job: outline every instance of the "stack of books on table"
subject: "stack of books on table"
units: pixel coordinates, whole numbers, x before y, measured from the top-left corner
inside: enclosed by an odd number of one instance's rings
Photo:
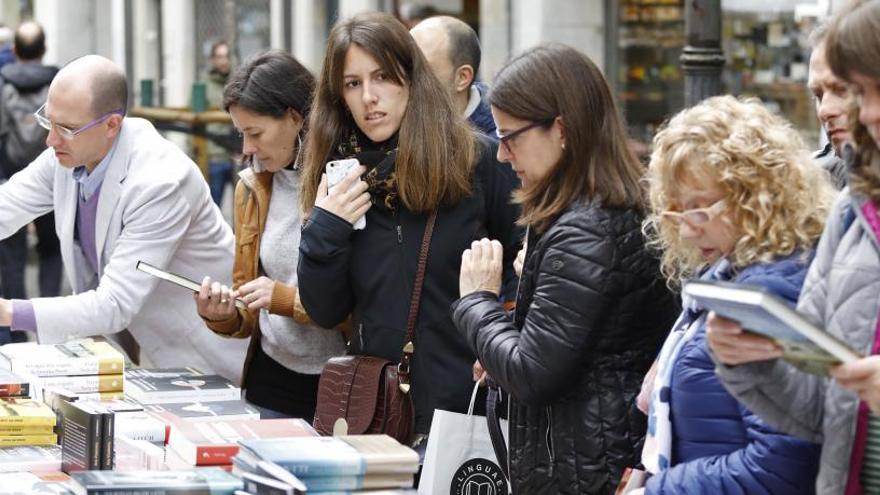
[[[306,491],[312,493],[341,491],[352,492],[374,489],[399,489],[412,488],[419,465],[419,458],[416,452],[386,435],[354,435],[352,436],[327,437],[282,438],[263,440],[244,440],[240,442],[241,450],[233,459],[233,473],[240,475],[245,484],[244,491],[248,493],[297,493]]]
[[[31,396],[41,401],[46,389],[59,389],[93,398],[121,398],[123,393],[124,356],[107,342],[82,339],[61,344],[43,345],[32,342],[7,344],[0,347],[0,368],[8,370],[28,380],[31,388]]]
[[[6,447],[13,446],[52,445],[57,444],[57,437],[54,430],[56,423],[56,415],[50,408],[43,403],[30,398],[12,397],[0,398],[0,446]]]
[[[203,466],[217,466],[228,470],[232,470],[232,459],[239,451],[239,444],[244,441],[262,439],[302,437],[317,437],[317,432],[303,419],[290,418],[288,419],[268,419],[260,420],[246,419],[222,421],[213,420],[195,421],[177,420],[171,424],[168,444],[166,448],[166,466],[172,469],[182,469]]]

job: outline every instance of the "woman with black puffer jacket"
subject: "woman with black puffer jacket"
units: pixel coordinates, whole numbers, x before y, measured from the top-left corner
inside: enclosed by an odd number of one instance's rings
[[[527,245],[515,313],[510,316],[496,300],[501,281],[501,245],[497,241],[479,240],[463,253],[460,286],[461,298],[453,304],[453,320],[490,376],[511,396],[509,447],[510,475],[514,493],[613,494],[624,468],[637,464],[646,425],[634,402],[643,373],[648,369],[679,308],[660,275],[657,257],[647,249],[640,229],[646,202],[639,182],[644,169],[627,150],[625,132],[607,84],[597,67],[584,54],[563,45],[544,45],[525,52],[498,72],[489,99],[500,137],[498,161],[509,162],[524,184],[516,197],[524,212],[519,222],[528,227]]]

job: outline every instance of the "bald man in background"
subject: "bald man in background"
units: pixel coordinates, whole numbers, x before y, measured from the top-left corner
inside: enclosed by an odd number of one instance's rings
[[[459,19],[448,16],[437,16],[424,19],[409,31],[422,51],[435,74],[441,82],[451,93],[457,110],[480,131],[495,138],[495,124],[488,105],[485,101],[488,88],[485,84],[475,82],[481,59],[481,50],[477,33],[468,25]]]
[[[60,70],[50,86],[46,103],[34,117],[48,131],[47,150],[0,188],[0,238],[7,237],[38,216],[54,210],[64,265],[75,295],[63,297],[9,300],[0,298],[0,324],[35,333],[41,343],[60,343],[71,339],[128,330],[140,347],[141,358],[149,365],[163,367],[193,366],[238,382],[248,341],[219,337],[205,327],[186,290],[135,270],[139,260],[200,281],[207,274],[221,279],[231,277],[234,239],[230,228],[211,199],[209,189],[195,163],[178,148],[160,136],[149,121],[125,117],[127,105],[127,84],[122,70],[106,58],[90,55],[75,60]]]

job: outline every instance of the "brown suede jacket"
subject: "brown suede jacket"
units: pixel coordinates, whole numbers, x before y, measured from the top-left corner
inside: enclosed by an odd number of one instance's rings
[[[272,189],[273,172],[255,172],[249,168],[239,174],[240,179],[236,187],[234,201],[235,258],[233,268],[233,289],[262,276],[259,266],[260,240],[265,227]],[[242,377],[244,383],[250,361],[256,345],[260,343],[259,313],[239,309],[236,315],[226,320],[210,320],[203,318],[208,328],[218,334],[235,338],[243,338],[252,337],[245,362]],[[275,281],[269,309],[269,313],[291,317],[296,321],[301,323],[314,324],[306,313],[299,299],[297,288]]]

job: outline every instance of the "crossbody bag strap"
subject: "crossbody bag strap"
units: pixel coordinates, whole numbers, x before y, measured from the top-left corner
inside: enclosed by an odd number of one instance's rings
[[[430,215],[426,224],[420,251],[408,318],[407,323],[407,328],[401,360],[398,366],[398,378],[400,390],[408,394],[410,387],[409,377],[411,360],[414,350],[414,341],[416,325],[418,316],[422,290],[424,282],[427,260],[432,236],[437,216],[437,210],[433,210]]]

